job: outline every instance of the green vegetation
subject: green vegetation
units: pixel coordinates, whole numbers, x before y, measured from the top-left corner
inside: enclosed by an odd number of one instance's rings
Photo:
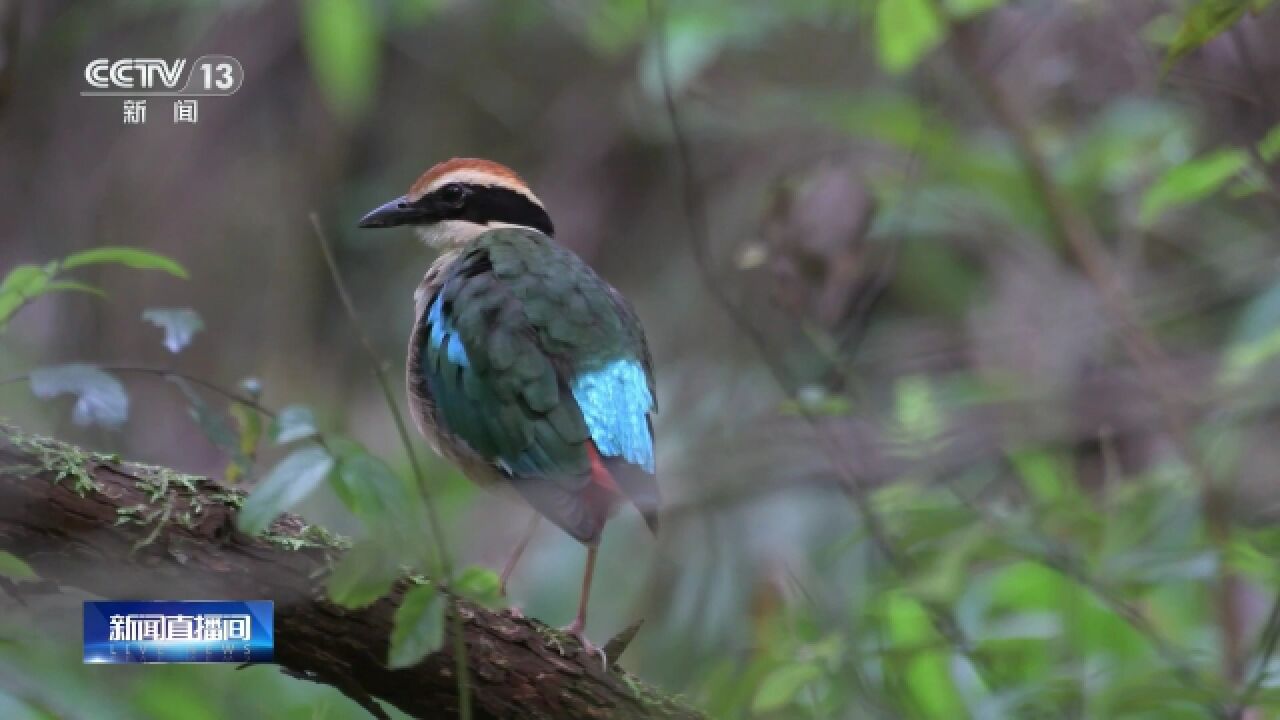
[[[372,237],[353,228],[361,210],[404,189],[429,163],[455,155],[486,155],[516,167],[546,202],[561,239],[634,300],[651,340],[657,372],[659,473],[668,508],[657,540],[626,510],[605,531],[588,634],[598,642],[644,617],[625,668],[716,718],[1280,718],[1280,507],[1276,479],[1280,356],[1280,53],[1280,12],[1271,0],[1154,0],[1142,3],[1029,0],[576,0],[546,3],[320,0],[292,3],[124,0],[67,5],[25,20],[12,99],[0,56],[0,285],[0,404],[20,425],[106,454],[0,428],[58,482],[91,494],[93,465],[138,456],[158,465],[124,465],[148,500],[119,514],[153,541],[167,524],[198,524],[206,474],[220,483],[208,500],[237,507],[239,527],[285,549],[338,549],[325,588],[339,606],[365,607],[407,576],[414,584],[397,617],[386,663],[406,667],[440,646],[455,595],[489,608],[519,605],[565,653],[574,641],[552,628],[571,617],[582,548],[545,526],[500,598],[496,571],[527,521],[524,508],[477,490],[405,429],[400,378],[414,290],[433,257],[406,232]],[[335,690],[259,668],[148,668],[112,675],[79,664],[76,632],[31,634],[60,617],[75,631],[79,605],[56,595],[24,609],[0,598],[0,718],[361,718],[365,713]],[[201,98],[201,123],[179,137],[157,102],[147,128],[122,128],[115,101],[58,100],[87,57],[131,57],[145,50],[167,58],[226,51],[244,61],[246,86],[232,98]],[[3,583],[37,582],[32,565],[0,549]],[[301,536],[272,530],[282,511],[307,518]]]

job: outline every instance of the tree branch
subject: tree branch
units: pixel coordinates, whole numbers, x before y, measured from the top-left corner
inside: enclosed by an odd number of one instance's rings
[[[208,479],[130,463],[43,438],[30,437],[0,423],[0,548],[26,560],[44,580],[83,589],[102,597],[166,599],[265,599],[275,601],[276,661],[287,674],[338,688],[378,718],[381,701],[417,718],[453,717],[458,713],[459,701],[451,643],[413,667],[393,670],[385,666],[394,614],[411,582],[403,579],[389,594],[364,609],[350,610],[326,601],[323,580],[346,543],[290,514],[280,517],[263,537],[250,537],[235,530],[235,515],[244,495]],[[606,671],[572,639],[538,622],[458,601],[452,605],[462,623],[476,718],[703,718],[701,714],[662,695],[616,667]]]

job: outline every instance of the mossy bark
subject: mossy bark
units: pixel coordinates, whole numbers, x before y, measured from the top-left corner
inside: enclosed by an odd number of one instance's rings
[[[275,601],[276,661],[290,675],[334,686],[380,717],[379,700],[418,718],[456,718],[458,701],[450,642],[414,667],[392,670],[385,666],[394,613],[411,582],[407,579],[369,607],[351,611],[326,601],[323,579],[347,543],[291,515],[281,516],[263,537],[248,537],[234,528],[241,495],[213,481],[160,468],[131,464],[47,439],[29,437],[0,424],[0,548],[26,560],[45,581],[82,589],[106,598],[185,599],[263,599]],[[663,696],[615,667],[608,670],[570,642],[555,642],[555,632],[536,621],[459,602],[453,608],[462,614],[475,713],[478,718],[701,718],[701,714]]]

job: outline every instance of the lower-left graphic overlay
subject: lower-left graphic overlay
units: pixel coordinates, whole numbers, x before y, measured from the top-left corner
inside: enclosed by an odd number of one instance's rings
[[[269,601],[90,601],[83,604],[83,655],[85,663],[98,664],[131,663],[253,663],[272,662],[274,655],[273,603]]]

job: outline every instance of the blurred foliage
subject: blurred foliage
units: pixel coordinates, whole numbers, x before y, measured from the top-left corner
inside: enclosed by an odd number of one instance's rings
[[[881,64],[891,72],[902,72],[914,66],[925,52],[937,46],[944,38],[943,22],[937,15],[932,0],[880,0],[876,12],[876,36],[878,56]]]
[[[1188,53],[1230,29],[1248,12],[1261,12],[1274,0],[1199,0],[1190,5],[1182,18],[1180,27],[1169,45],[1165,69]]]
[[[33,394],[42,399],[48,399],[67,394],[76,396],[76,400],[72,416],[76,424],[84,426],[98,424],[110,427],[122,425],[128,416],[128,397],[122,384],[113,376],[91,365],[83,364],[69,364],[60,366],[37,368],[30,373],[30,384]]]
[[[388,666],[395,668],[410,666],[417,663],[421,658],[443,645],[444,621],[444,610],[442,598],[434,586],[420,585],[410,590],[396,613],[394,630],[391,637]]]
[[[26,562],[10,553],[0,551],[0,576],[16,581],[29,581],[38,578],[34,571]]]
[[[328,579],[330,597],[347,607],[370,603],[408,572],[418,581],[398,615],[386,662],[406,666],[442,642],[445,595],[427,577],[437,566],[422,488],[323,274],[304,217],[313,210],[334,221],[338,250],[380,353],[402,353],[411,290],[429,260],[420,249],[346,232],[355,217],[441,155],[484,154],[519,165],[550,205],[563,238],[638,302],[659,363],[661,469],[671,511],[656,545],[628,512],[611,524],[601,551],[593,638],[643,615],[647,624],[623,662],[720,718],[1183,718],[1280,716],[1277,455],[1276,383],[1280,369],[1280,129],[1276,8],[1270,0],[1146,0],[1130,3],[960,0],[466,2],[437,0],[310,0],[289,4],[150,1],[124,4],[154,24],[110,45],[83,30],[109,21],[88,6],[38,14],[40,58],[132,53],[181,17],[183,46],[205,48],[208,28],[223,30],[228,53],[254,53],[240,101],[182,173],[141,178],[117,161],[96,193],[66,193],[81,178],[79,156],[45,163],[16,144],[0,146],[25,165],[4,187],[17,197],[3,227],[27,241],[1,245],[0,360],[42,398],[74,395],[72,419],[98,422],[91,431],[63,425],[64,408],[14,399],[14,415],[94,444],[216,474],[250,488],[240,527],[258,533],[288,510],[350,537],[351,548]],[[75,600],[19,610],[0,624],[0,717],[359,718],[362,712],[334,690],[282,677],[270,669],[124,668],[113,677],[78,665],[75,632],[48,643],[28,627],[74,628]],[[500,607],[495,573],[522,524],[520,511],[480,495],[443,461],[426,471],[457,558],[449,590]],[[1137,317],[1170,357],[1169,376],[1155,381],[1134,371],[1126,329],[1071,248],[1032,171],[1028,151],[1038,151],[1046,179],[1097,238]],[[529,615],[566,618],[575,599],[581,548],[551,531],[539,536],[511,586]],[[699,195],[710,225],[712,274],[780,360],[764,363],[694,278],[684,192]],[[188,274],[157,251],[90,247],[137,234],[194,270],[183,292],[91,274],[101,262]],[[45,152],[85,149],[34,112],[14,122]],[[685,188],[663,82],[678,104],[698,187]],[[1186,412],[1186,442],[1173,440],[1152,388],[1167,390]],[[23,200],[58,208],[85,195],[76,212],[44,213],[54,230],[24,223]],[[151,357],[156,384],[108,364],[123,357]],[[82,309],[74,295],[107,291],[126,308]],[[0,577],[30,582],[25,562],[0,552]],[[175,143],[144,157],[156,166],[187,151]],[[149,188],[131,205],[115,189]],[[226,389],[215,378],[256,378]]]
[[[1246,168],[1249,163],[1249,156],[1243,149],[1224,149],[1190,160],[1171,169],[1150,186],[1142,197],[1139,220],[1147,225],[1154,223],[1168,208],[1193,202],[1213,193]]]
[[[72,254],[61,260],[48,262],[44,266],[20,265],[11,270],[0,283],[0,333],[4,330],[11,318],[30,303],[44,296],[60,292],[85,292],[105,298],[106,294],[98,288],[77,281],[61,279],[67,272],[95,265],[120,265],[138,269],[162,271],[181,278],[187,278],[186,270],[168,257],[146,250],[123,247],[103,247]],[[35,396],[46,400],[62,395],[73,395],[76,399],[72,416],[77,425],[119,426],[128,416],[128,396],[123,386],[114,376],[93,365],[75,363],[34,369],[25,378]],[[198,329],[199,317],[189,310],[180,323],[166,311],[150,311],[143,315],[163,320],[166,328],[166,345],[177,353]]]
[[[60,261],[52,261],[42,266],[30,265],[20,265],[10,270],[0,282],[0,332],[4,329],[12,317],[28,303],[46,294],[58,292],[83,292],[103,296],[102,290],[78,281],[62,279],[67,272],[93,265],[116,264],[141,269],[160,270],[183,278],[187,277],[185,269],[170,259],[149,251],[131,248],[107,247],[73,254]]]
[[[380,45],[379,15],[375,4],[369,0],[310,0],[301,4],[304,36],[310,60],[318,82],[330,104],[338,114],[350,121],[367,111],[377,86]]]
[[[143,312],[143,319],[159,327],[164,333],[163,343],[166,349],[173,354],[179,353],[189,345],[196,334],[204,328],[200,315],[190,308],[151,308]]]

